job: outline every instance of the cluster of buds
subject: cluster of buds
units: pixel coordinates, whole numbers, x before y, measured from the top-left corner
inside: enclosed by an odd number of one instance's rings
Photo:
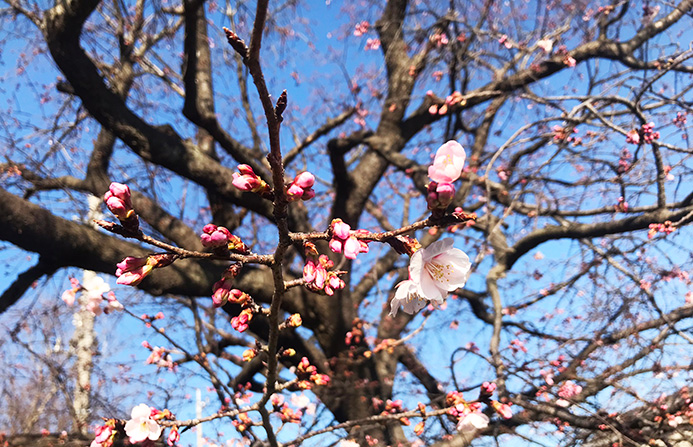
[[[626,135],[626,142],[630,144],[640,144],[641,141],[645,143],[650,144],[655,140],[660,138],[660,133],[654,131],[654,123],[650,122],[642,125],[640,130],[636,129],[630,130]]]
[[[359,318],[355,318],[352,323],[352,328],[346,335],[345,340],[345,344],[348,346],[353,344],[356,345],[360,344],[363,339],[365,335],[364,330],[364,322]]]
[[[249,416],[245,413],[240,413],[237,420],[232,421],[232,425],[241,433],[245,432],[249,428],[257,424],[251,420]]]
[[[571,130],[565,127],[559,125],[555,125],[552,129],[553,135],[553,140],[558,143],[573,143],[573,145],[577,145],[581,144],[582,140],[581,138],[571,135],[578,133],[578,128],[574,128]]]
[[[177,365],[173,362],[170,353],[166,348],[160,347],[154,347],[150,345],[148,341],[143,341],[142,344],[143,347],[152,351],[146,360],[145,364],[152,364],[157,366],[157,368],[166,368],[170,371],[174,371]]]
[[[115,419],[107,419],[103,425],[96,427],[95,432],[95,438],[90,445],[90,447],[110,447],[113,445],[115,438],[117,434],[116,426],[117,422]]]
[[[629,209],[629,205],[627,201],[625,201],[624,196],[623,198],[622,196],[618,198],[618,202],[617,203],[614,207],[615,211],[620,212],[627,212]]]
[[[622,174],[630,170],[631,166],[631,155],[628,149],[624,148],[621,153],[618,164],[617,171],[618,174]]]
[[[120,183],[113,182],[104,196],[104,201],[109,210],[117,217],[123,227],[130,232],[137,232],[139,228],[139,223],[138,218],[133,208],[131,201],[131,193],[128,186]]]
[[[250,251],[246,244],[237,236],[233,235],[228,229],[222,226],[217,226],[213,224],[208,224],[203,227],[203,234],[200,235],[202,245],[215,250],[220,249],[225,254],[227,250],[243,254],[248,254]]]
[[[165,253],[152,255],[143,258],[131,257],[127,257],[117,265],[117,269],[115,274],[117,277],[117,284],[130,285],[134,286],[139,284],[153,269],[165,267],[173,263],[176,259],[176,255]]]
[[[474,432],[486,428],[489,422],[489,418],[481,412],[481,403],[477,402],[467,402],[463,397],[462,392],[454,391],[447,394],[446,399],[446,404],[448,408],[447,413],[451,416],[457,419],[457,430],[465,434]]]
[[[317,292],[321,291],[330,296],[334,294],[335,290],[341,289],[345,287],[344,281],[338,276],[338,272],[327,270],[333,267],[334,263],[325,255],[320,255],[316,262],[313,258],[309,258],[306,263],[303,270],[303,277],[306,287],[313,292]]]
[[[455,188],[453,184],[449,183],[439,183],[432,181],[427,185],[427,194],[426,198],[429,210],[444,210],[453,201],[455,194]]]
[[[298,386],[302,389],[311,389],[313,385],[327,385],[330,380],[329,376],[323,374],[319,374],[315,366],[310,364],[309,360],[305,357],[303,357],[297,366],[295,372],[298,379]]]
[[[446,33],[441,31],[437,32],[431,36],[431,42],[435,44],[437,48],[441,48],[449,43],[449,39]]]
[[[509,419],[512,418],[512,412],[511,407],[512,403],[502,403],[498,401],[494,400],[491,402],[491,406],[499,415],[505,419]]]
[[[291,183],[286,188],[287,199],[290,201],[302,200],[306,201],[311,199],[315,196],[315,192],[312,188],[315,182],[315,176],[309,172],[305,171],[297,175]]]
[[[249,328],[248,323],[252,320],[253,316],[253,311],[249,308],[244,308],[238,316],[232,318],[231,321],[232,327],[239,332],[243,332]]]
[[[285,400],[283,396],[279,394],[273,394],[271,400],[273,407],[273,411],[275,411],[283,423],[301,423],[302,413],[299,409],[295,411],[289,407]]]
[[[453,107],[458,104],[463,105],[466,103],[466,99],[464,99],[463,95],[459,91],[455,91],[446,97],[445,101],[442,105],[434,104],[430,106],[428,111],[432,115],[445,115]],[[432,91],[428,91],[427,94],[429,97],[434,95]]]
[[[497,385],[493,382],[483,382],[479,393],[479,401],[487,401],[493,394],[497,388]]]
[[[380,39],[376,38],[368,38],[364,47],[364,51],[376,50],[380,48],[381,44],[381,43]]]
[[[372,404],[375,411],[380,411],[382,415],[393,414],[404,412],[403,404],[402,400],[397,400],[393,401],[389,399],[385,401],[377,398],[372,398]]]
[[[677,115],[675,119],[674,117],[673,123],[676,127],[682,130],[684,129],[687,122],[686,112],[677,112]]]
[[[363,21],[355,25],[355,28],[353,34],[354,36],[359,37],[365,34],[369,31],[370,25],[368,21]]]
[[[663,223],[653,223],[649,225],[648,238],[651,239],[659,232],[665,233],[667,236],[676,230],[676,226],[673,226],[672,222],[667,220]]]
[[[563,56],[563,64],[571,68],[576,66],[577,62],[569,53],[568,48],[564,45],[560,45],[556,53]]]
[[[560,398],[555,402],[558,406],[566,407],[570,406],[570,402],[568,400],[578,395],[582,392],[583,388],[572,381],[569,380],[562,384],[557,393]]]
[[[212,298],[214,307],[218,308],[226,304],[230,299],[233,303],[244,305],[250,300],[250,296],[236,289],[232,289],[234,279],[238,274],[241,268],[239,264],[235,263],[228,267],[226,271],[223,273],[222,278],[213,285],[213,291]]]
[[[336,253],[343,253],[346,258],[354,260],[359,253],[367,253],[369,248],[366,242],[355,237],[364,231],[359,230],[351,232],[351,227],[340,219],[338,218],[331,221],[330,229],[332,236],[331,240],[329,242],[329,246],[332,251]]]
[[[266,182],[256,175],[251,167],[245,164],[242,164],[237,167],[240,173],[233,173],[233,177],[232,184],[241,191],[251,192],[259,194],[263,196],[269,195],[271,192],[271,188]]]
[[[645,143],[651,143],[655,140],[660,138],[660,133],[654,131],[654,122],[649,122],[651,123],[644,124],[641,129],[642,131],[643,139]]]

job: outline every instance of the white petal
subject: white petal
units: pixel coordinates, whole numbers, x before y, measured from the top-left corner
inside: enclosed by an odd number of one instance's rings
[[[433,243],[429,246],[423,250],[423,261],[427,262],[434,257],[444,252],[449,250],[453,247],[454,241],[452,238],[444,238]]]
[[[445,294],[447,296],[447,290],[441,289],[438,282],[433,279],[429,274],[423,274],[421,280],[419,284],[419,290],[421,295],[426,298],[430,300],[441,300]]]

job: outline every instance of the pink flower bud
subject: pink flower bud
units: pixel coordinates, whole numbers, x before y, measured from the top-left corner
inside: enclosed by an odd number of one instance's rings
[[[155,262],[150,262],[150,257],[145,258],[127,257],[117,265],[116,275],[118,278],[116,282],[119,284],[128,285],[137,285],[149,274],[154,267]]]
[[[287,195],[290,201],[301,199],[304,194],[304,189],[294,183],[292,183],[287,190]]]
[[[355,259],[357,255],[361,252],[361,246],[359,242],[355,237],[351,236],[346,241],[343,246],[344,256],[349,259]]]
[[[218,227],[212,224],[208,224],[203,227],[203,234],[199,237],[201,237],[201,242],[203,246],[213,248],[222,247],[228,243],[231,236],[232,236],[229,230],[224,227]]]
[[[453,199],[455,194],[455,190],[454,186],[450,183],[440,183],[437,188],[436,191],[438,195],[438,200],[442,207],[446,207],[451,203]]]
[[[242,164],[238,166],[239,173],[233,173],[233,177],[232,184],[237,188],[243,191],[254,192],[258,192],[269,189],[268,185],[256,175],[250,166]]]
[[[308,189],[313,187],[315,180],[314,175],[307,171],[301,173],[296,176],[293,183],[303,189]]]
[[[344,240],[349,239],[351,227],[340,219],[335,219],[332,221],[333,231],[333,235],[337,238]]]
[[[131,217],[134,213],[131,202],[131,194],[128,186],[123,184],[113,182],[104,196],[104,201],[111,212],[118,217],[119,220],[125,220]]]
[[[233,278],[222,278],[213,285],[213,295],[212,293],[213,306],[217,308],[222,306],[226,304],[229,298],[231,291],[233,283]]]

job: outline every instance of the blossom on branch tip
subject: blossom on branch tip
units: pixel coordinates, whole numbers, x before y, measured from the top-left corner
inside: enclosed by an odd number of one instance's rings
[[[286,191],[289,201],[302,200],[310,200],[316,195],[312,188],[315,181],[314,175],[306,171],[297,175],[290,185],[288,186]]]
[[[113,182],[104,196],[104,201],[109,209],[119,220],[124,221],[132,218],[135,214],[131,201],[131,193],[128,186],[120,183]]]
[[[332,251],[336,253],[343,253],[346,258],[354,260],[359,253],[367,253],[369,250],[367,243],[355,237],[358,232],[364,230],[359,230],[355,232],[351,232],[351,227],[340,219],[336,218],[331,222],[332,237],[329,242],[329,246]]]
[[[145,404],[140,404],[133,408],[131,415],[131,419],[126,422],[125,427],[125,431],[131,444],[139,443],[148,439],[151,441],[156,441],[161,436],[162,428],[156,421],[151,418],[152,413],[154,409]]]
[[[437,183],[452,183],[460,177],[466,159],[466,155],[463,147],[454,140],[450,140],[441,146],[436,152],[433,164],[428,169],[428,175],[431,180]]]
[[[442,304],[449,291],[453,291],[465,284],[470,273],[471,263],[467,255],[462,251],[453,247],[454,242],[452,238],[445,238],[415,252],[411,258],[409,268],[409,279],[402,282],[398,285],[398,289],[391,303],[390,315],[395,317],[400,304],[405,312],[412,314],[424,307],[427,299],[437,306]]]
[[[217,226],[213,224],[208,224],[203,227],[203,234],[200,235],[202,245],[206,247],[212,248],[221,247],[229,243],[229,238],[232,236],[230,232],[227,228],[221,226]]]
[[[115,274],[118,278],[116,282],[118,284],[135,286],[139,284],[153,269],[165,267],[173,263],[177,259],[176,255],[167,253],[150,255],[145,258],[127,257],[117,265],[117,269]]]
[[[128,285],[137,285],[151,272],[154,267],[149,261],[149,257],[144,258],[126,257],[124,260],[117,264],[116,277],[117,275],[117,284]]]
[[[233,177],[232,184],[237,188],[242,191],[258,193],[269,192],[270,188],[268,184],[258,177],[250,166],[245,164],[242,164],[237,167],[240,173],[233,173]]]

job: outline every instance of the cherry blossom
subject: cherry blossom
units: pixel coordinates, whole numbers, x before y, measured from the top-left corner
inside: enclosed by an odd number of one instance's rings
[[[451,291],[464,286],[470,273],[471,265],[469,258],[462,250],[453,247],[454,242],[452,238],[446,238],[435,242],[428,247],[417,251],[411,258],[409,269],[411,279],[416,282],[423,296],[430,300],[442,303],[443,298]]]
[[[460,144],[453,140],[447,142],[438,149],[434,159],[434,163],[428,168],[428,175],[431,180],[438,183],[452,183],[460,177],[465,162],[466,156],[464,149]]]
[[[157,424],[158,423],[151,418],[152,408],[145,404],[140,404],[132,409],[131,415],[131,419],[126,422],[125,427],[125,431],[129,439],[130,443],[138,443],[148,439],[152,441],[158,440],[162,432],[162,427]]]
[[[545,54],[550,54],[553,48],[553,41],[550,39],[542,39],[536,42],[537,47],[541,48]]]
[[[410,279],[399,283],[394,297],[391,302],[390,316],[396,316],[399,306],[406,312],[412,314],[423,308],[428,300],[437,306],[442,304],[448,293],[460,287],[464,286],[470,273],[471,263],[468,257],[463,251],[453,247],[454,242],[451,237],[435,242],[428,247],[420,249],[413,254],[409,266]]]
[[[456,428],[460,432],[464,434],[471,434],[478,430],[485,429],[488,425],[490,420],[485,414],[478,412],[472,412],[462,416],[459,420]]]

